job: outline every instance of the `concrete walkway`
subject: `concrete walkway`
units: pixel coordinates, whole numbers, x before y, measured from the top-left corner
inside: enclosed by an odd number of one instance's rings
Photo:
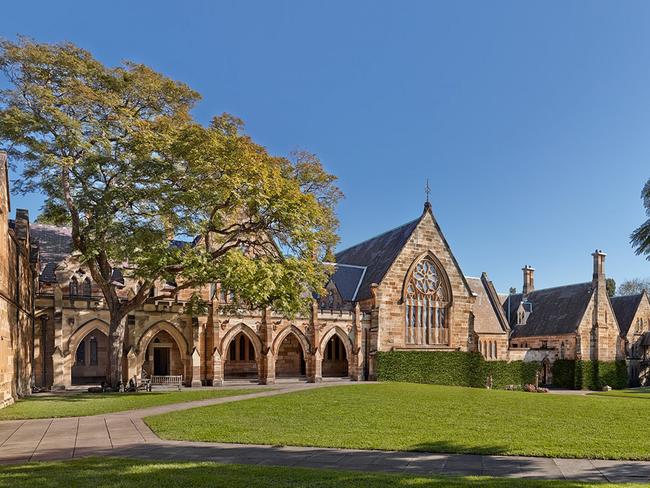
[[[514,456],[494,456],[332,449],[304,447],[283,447],[173,441],[160,440],[143,422],[144,417],[168,412],[253,398],[272,396],[300,390],[346,384],[342,383],[323,383],[318,385],[308,384],[280,384],[269,390],[243,395],[190,402],[90,417],[13,421],[0,422],[0,463],[23,463],[31,461],[57,460],[88,456],[119,456],[156,460],[195,460],[229,463],[356,470],[363,471],[408,473],[422,475],[436,474],[453,475],[480,475],[505,477],[615,482],[650,482],[650,462],[545,458]]]

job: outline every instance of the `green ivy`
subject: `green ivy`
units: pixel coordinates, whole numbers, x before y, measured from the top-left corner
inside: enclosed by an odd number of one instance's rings
[[[553,377],[553,385],[558,387],[567,388],[598,390],[607,385],[615,389],[621,389],[626,387],[628,383],[628,375],[626,362],[623,360],[608,362],[601,361],[577,360],[556,360],[553,365],[552,371]]]
[[[473,387],[485,387],[488,375],[492,375],[493,388],[502,388],[508,385],[522,385],[535,382],[535,373],[540,369],[540,362],[506,361],[486,361],[480,353],[469,353],[457,351],[450,352],[394,351],[392,352],[378,352],[376,357],[377,371],[377,377],[379,381],[395,381]]]

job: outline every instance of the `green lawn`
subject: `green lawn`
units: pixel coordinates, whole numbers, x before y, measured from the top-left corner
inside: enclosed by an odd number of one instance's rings
[[[183,411],[144,419],[162,438],[264,444],[491,454],[627,459],[650,459],[650,427],[644,414],[649,404],[643,399],[608,396],[558,395],[401,383],[385,383],[330,387]]]
[[[236,395],[262,391],[258,389],[231,389],[197,390],[127,393],[105,393],[101,394],[79,393],[73,393],[43,396],[34,396],[23,399],[10,406],[0,410],[0,420],[5,420],[84,416],[130,410],[177,403]]]
[[[601,396],[614,397],[633,398],[646,399],[650,399],[650,387],[643,387],[641,388],[637,388],[621,390],[614,390],[607,392],[596,392],[590,393],[590,395]]]
[[[501,478],[475,477],[432,477],[392,474],[376,474],[346,471],[235,465],[224,465],[208,462],[152,462],[126,459],[106,458],[87,458],[61,462],[33,463],[24,465],[0,467],[0,488],[33,487],[45,488],[65,486],[72,487],[117,488],[179,487],[278,488],[282,487],[327,488],[353,487],[382,488],[399,488],[414,486],[423,488],[440,487],[466,488],[471,487],[500,488],[523,486],[530,488],[573,488],[593,486],[603,486],[602,484],[559,481],[512,480]],[[609,484],[608,487],[641,487],[641,484]]]

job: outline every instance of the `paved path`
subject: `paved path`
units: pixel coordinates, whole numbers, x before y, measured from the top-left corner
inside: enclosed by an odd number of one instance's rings
[[[355,450],[302,447],[283,447],[173,441],[160,440],[141,419],[150,415],[241,400],[245,398],[265,397],[317,387],[330,386],[337,383],[324,383],[320,385],[296,384],[278,385],[272,389],[251,394],[197,401],[90,417],[0,422],[0,463],[19,463],[89,456],[122,456],[145,459],[180,460],[204,460],[222,463],[229,463],[345,469],[362,471],[457,475],[484,475],[505,477],[622,482],[650,482],[650,462],[544,458],[513,456],[491,456]]]

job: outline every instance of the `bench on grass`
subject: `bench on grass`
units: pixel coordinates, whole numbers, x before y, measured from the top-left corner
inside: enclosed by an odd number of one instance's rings
[[[176,387],[177,387],[180,392],[183,380],[183,375],[151,375],[151,386]]]

